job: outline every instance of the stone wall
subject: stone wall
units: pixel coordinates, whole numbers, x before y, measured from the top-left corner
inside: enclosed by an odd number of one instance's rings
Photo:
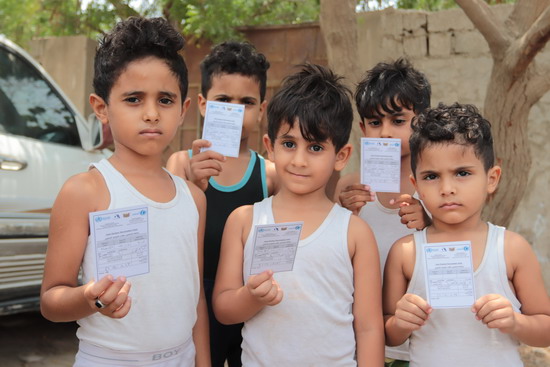
[[[447,10],[434,13],[388,9],[383,11],[358,14],[359,64],[366,71],[380,61],[386,61],[404,56],[410,59],[416,67],[426,74],[432,85],[432,105],[442,102],[449,103],[456,101],[476,104],[482,110],[492,63],[486,42],[460,9]],[[520,233],[532,244],[542,265],[547,287],[550,290],[550,205],[548,185],[550,178],[550,132],[547,127],[550,122],[550,93],[531,109],[529,132],[533,162],[529,179],[528,190],[512,221],[511,229]],[[268,57],[272,65],[268,73],[268,99],[278,87],[283,77],[292,71],[294,65],[308,61],[323,64],[327,63],[325,48],[318,24],[307,24],[296,26],[252,28],[243,29],[247,38]],[[88,41],[75,37],[69,37],[66,45],[60,45],[58,40],[39,40],[37,45],[33,43],[32,52],[71,97],[78,107],[88,113],[87,96],[91,88],[90,69],[93,58],[93,48]],[[199,62],[208,52],[211,45],[207,43],[199,45],[188,45],[185,56],[190,72],[190,84],[189,95],[193,101],[184,124],[166,155],[181,148],[189,148],[191,143],[200,133],[200,118],[196,106],[196,98],[200,85]],[[262,150],[261,137],[265,131],[265,117],[263,123],[252,136],[251,148]],[[550,52],[547,47],[536,59],[536,63],[550,63]],[[507,16],[512,8],[507,5],[492,7],[502,17]]]

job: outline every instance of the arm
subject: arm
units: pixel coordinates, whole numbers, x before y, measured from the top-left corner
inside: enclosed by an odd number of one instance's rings
[[[340,178],[336,187],[333,201],[341,204],[345,208],[357,215],[362,207],[369,201],[374,201],[375,197],[369,186],[360,184],[360,178],[359,173],[351,173]]]
[[[501,332],[508,333],[521,342],[528,345],[538,347],[545,347],[550,346],[550,300],[545,288],[539,263],[531,247],[523,237],[513,232],[506,231],[505,238],[505,254],[508,277],[512,284],[518,298],[522,305],[520,314],[514,311],[510,302],[503,296],[496,294],[485,295],[479,298],[472,308],[478,320],[480,320],[490,328],[498,328]]]
[[[267,305],[276,305],[282,300],[283,294],[274,278],[271,270],[249,277],[247,283],[243,286],[243,250],[252,222],[253,206],[244,206],[236,209],[228,218],[223,234],[220,258],[213,295],[213,306],[217,319],[223,324],[233,324],[247,321]]]
[[[385,267],[383,289],[383,305],[385,322],[386,340],[386,344],[390,346],[395,346],[400,345],[408,339],[413,331],[420,329],[427,321],[432,310],[428,303],[418,295],[405,293],[414,269],[415,255],[415,250],[412,236],[407,236],[397,241],[391,248]]]
[[[203,278],[203,249],[206,212],[206,199],[204,193],[197,187],[189,182],[189,186],[199,213],[199,223],[197,237],[199,278],[201,282],[199,301],[197,307],[197,320],[193,330],[193,339],[196,350],[196,356],[195,360],[196,366],[210,366],[209,331],[207,308],[202,280]]]
[[[384,362],[384,331],[381,298],[381,280],[378,250],[374,236],[369,226],[357,216],[351,216],[348,234],[348,243],[354,271],[354,302],[353,306],[354,326],[357,349],[357,358],[358,366],[382,366]]]
[[[123,276],[116,279],[107,276],[96,282],[92,280],[84,285],[78,286],[78,274],[87,243],[89,227],[88,220],[88,213],[107,207],[104,183],[98,172],[92,170],[72,177],[64,184],[53,206],[50,221],[50,226],[44,273],[41,291],[41,312],[45,318],[55,322],[64,322],[77,320],[90,315],[96,312],[100,312],[106,316],[117,318],[124,317],[129,311],[131,304],[131,300],[128,296],[130,285]],[[107,307],[100,309],[95,306],[95,301],[98,296]]]

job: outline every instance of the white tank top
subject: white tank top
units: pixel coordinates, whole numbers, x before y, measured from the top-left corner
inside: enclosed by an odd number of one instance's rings
[[[251,319],[246,321],[243,329],[242,360],[244,367],[259,366],[300,366],[356,366],[352,307],[354,299],[353,269],[347,246],[348,228],[351,212],[335,204],[323,223],[311,235],[300,241],[293,270],[288,272],[281,272],[274,275],[284,293],[283,300],[278,305],[265,307]],[[253,218],[253,225],[274,223],[271,196],[254,205]],[[244,249],[243,277],[248,280],[253,248],[253,226]]]
[[[384,207],[379,201],[377,195],[375,200],[362,207],[358,216],[368,223],[373,231],[377,242],[380,259],[380,267],[383,275],[385,265],[388,254],[394,242],[407,235],[414,233],[417,230],[407,228],[407,226],[401,223],[401,218],[399,215],[399,209],[393,209]],[[389,358],[404,360],[409,360],[408,341],[405,341],[402,345],[393,347],[385,346],[385,356]],[[416,193],[412,196],[418,199]]]
[[[161,350],[186,343],[192,336],[192,331],[197,317],[196,312],[200,290],[197,249],[198,213],[194,200],[186,184],[181,178],[171,175],[177,193],[171,201],[164,203],[154,202],[140,193],[106,160],[92,165],[102,174],[110,194],[110,204],[108,209],[122,208],[139,205],[148,205],[149,254],[150,273],[128,278],[132,285],[130,292],[132,303],[129,313],[123,319],[113,319],[97,313],[78,321],[77,337],[81,340],[93,345],[114,350],[142,352]],[[83,283],[95,277],[95,258],[89,237],[82,265]]]
[[[518,350],[518,341],[496,329],[489,329],[480,321],[476,320],[475,315],[468,307],[461,309],[433,309],[428,321],[420,330],[413,332],[410,338],[410,347],[411,367],[433,367],[437,366],[458,367],[514,367],[523,366]],[[504,236],[505,228],[488,223],[488,233],[486,246],[482,261],[474,274],[476,298],[492,293],[500,294],[510,300],[515,311],[519,312],[521,305],[510,287],[507,276],[504,252]],[[423,251],[418,250],[426,241],[426,230],[414,234],[416,253],[416,261],[413,274],[406,292],[416,294],[425,299],[427,298],[424,278]]]

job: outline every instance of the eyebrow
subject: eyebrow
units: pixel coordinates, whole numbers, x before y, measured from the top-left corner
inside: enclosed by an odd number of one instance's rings
[[[252,96],[243,96],[237,99],[242,100],[252,100],[257,101],[257,98],[256,98]],[[227,94],[218,94],[214,96],[214,98],[218,98],[222,97],[229,98],[233,98],[233,97]]]
[[[146,93],[144,91],[136,90],[135,90],[133,91],[126,92],[121,95],[125,96],[129,96],[142,95]],[[174,99],[177,98],[177,93],[175,93],[167,91],[161,91],[160,90],[159,95],[167,96]]]

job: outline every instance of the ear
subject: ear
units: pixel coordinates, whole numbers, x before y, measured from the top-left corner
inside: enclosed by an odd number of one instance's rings
[[[205,116],[207,99],[200,93],[198,95],[198,105],[201,116],[203,117]]]
[[[411,175],[409,175],[410,182],[411,182],[414,187],[416,192],[418,192],[417,182],[416,179],[412,173]]]
[[[260,105],[260,108],[258,118],[258,123],[261,122],[262,119],[265,111],[266,110],[267,102],[265,99]]]
[[[360,128],[362,132],[363,136],[366,136],[366,128],[365,121],[363,118],[360,122]]]
[[[270,139],[268,135],[269,134],[264,134],[263,137],[263,143],[266,150],[268,154],[268,157],[270,161],[274,161],[273,143]]]
[[[92,108],[98,120],[103,124],[108,124],[108,104],[104,101],[105,100],[96,94],[92,93],[89,98],[89,101]]]
[[[345,144],[336,154],[336,160],[334,169],[337,171],[341,171],[346,165],[348,161],[351,156],[353,149],[351,144]]]
[[[500,166],[492,166],[487,173],[487,190],[488,194],[493,194],[496,190],[498,186],[500,179],[502,171]]]
[[[180,117],[180,121],[179,125],[181,126],[183,123],[191,101],[189,97],[187,97],[183,103]]]

